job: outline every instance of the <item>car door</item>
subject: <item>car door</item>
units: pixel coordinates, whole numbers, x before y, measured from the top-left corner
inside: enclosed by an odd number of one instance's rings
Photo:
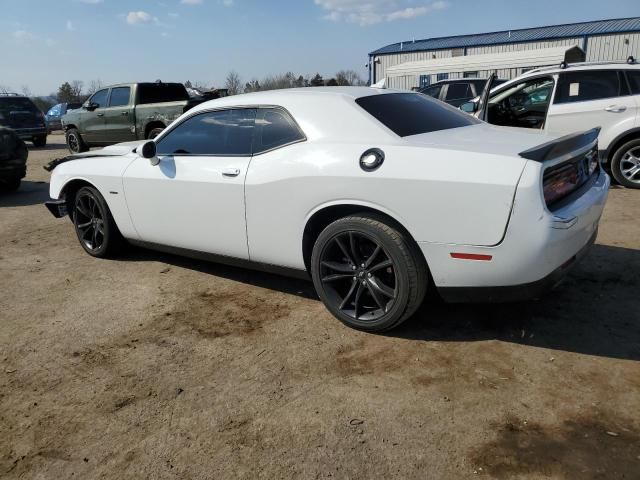
[[[106,138],[104,130],[104,113],[107,106],[109,89],[104,89],[98,91],[91,96],[84,105],[81,115],[79,128],[84,141],[93,144],[102,144],[106,142]]]
[[[141,240],[162,245],[244,259],[248,259],[245,212],[244,182],[251,157],[251,145],[256,113],[254,108],[199,112],[189,117],[176,126],[166,131],[157,139],[158,165],[154,166],[145,158],[136,158],[125,172],[123,178],[124,190],[132,220]]]
[[[116,143],[136,140],[134,121],[134,114],[131,96],[131,88],[127,86],[112,88],[109,97],[108,105],[104,112],[104,131],[107,143]]]
[[[601,126],[601,146],[605,144],[620,133],[634,126],[637,113],[637,104],[633,96],[629,95],[628,86],[625,78],[621,71],[610,69],[594,70],[590,69],[564,72],[560,74],[552,106],[549,112],[546,130],[551,133],[566,134]]]

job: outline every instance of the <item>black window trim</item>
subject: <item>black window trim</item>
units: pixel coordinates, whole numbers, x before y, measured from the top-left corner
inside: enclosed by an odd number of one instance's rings
[[[247,154],[159,154],[158,155],[164,157],[175,157],[173,156],[187,157],[254,157],[298,143],[304,142],[308,140],[304,132],[295,119],[286,108],[278,105],[271,105],[261,104],[259,105],[245,105],[218,107],[210,108],[192,113],[184,118],[178,123],[164,130],[162,136],[159,140],[170,134],[176,128],[188,120],[196,116],[204,114],[222,111],[255,109],[257,118],[257,111],[261,109],[277,109],[282,111],[290,118],[301,135],[300,139],[262,151],[258,153],[253,152],[254,143],[252,131],[251,152]]]
[[[92,94],[86,102],[88,102],[88,104],[92,103],[92,100],[95,95],[100,92],[106,90],[107,92],[105,99],[106,106],[101,106],[95,109],[103,109],[108,108],[108,105],[110,101],[111,89],[111,87],[107,87],[99,90],[98,90]]]
[[[571,102],[565,102],[557,103],[556,99],[559,90],[557,87],[554,92],[552,105],[557,105],[578,104],[586,102],[591,102],[611,99],[625,97],[633,95],[631,92],[630,84],[624,69],[614,68],[598,68],[596,69],[584,69],[578,70],[557,72],[558,78],[556,82],[556,86],[559,86],[563,74],[586,72],[603,71],[613,71],[618,74],[619,82],[619,90],[624,90],[626,86],[626,93],[619,93],[618,95],[610,97],[604,97],[595,99],[579,100]]]

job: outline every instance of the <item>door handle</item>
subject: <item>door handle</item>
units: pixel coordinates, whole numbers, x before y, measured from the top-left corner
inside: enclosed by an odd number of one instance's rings
[[[129,115],[129,112],[127,111],[125,111],[120,113],[122,114],[120,115],[127,116]]]
[[[226,168],[222,170],[222,175],[224,176],[231,177],[235,177],[239,175],[240,173],[240,169],[231,167],[230,168]]]
[[[615,113],[620,113],[626,111],[627,106],[625,106],[612,105],[605,108],[605,111]]]
[[[99,117],[103,117],[104,115],[104,113],[97,113],[98,118]]]

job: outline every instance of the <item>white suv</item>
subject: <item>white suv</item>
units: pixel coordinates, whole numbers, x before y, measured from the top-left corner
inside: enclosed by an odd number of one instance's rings
[[[540,129],[553,134],[568,134],[600,126],[599,146],[601,162],[611,173],[618,183],[630,188],[640,188],[640,71],[640,67],[631,56],[627,63],[573,64],[535,69],[490,91],[488,102],[482,102],[478,99],[461,106],[464,111],[473,112],[490,123],[503,126]],[[478,110],[478,103],[487,105]]]

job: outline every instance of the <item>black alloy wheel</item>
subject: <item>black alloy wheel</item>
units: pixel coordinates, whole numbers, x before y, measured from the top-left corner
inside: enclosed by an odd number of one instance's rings
[[[97,257],[109,257],[118,250],[122,243],[122,237],[103,198],[94,187],[83,187],[77,192],[73,204],[73,221],[78,239],[84,250],[91,255]]]

